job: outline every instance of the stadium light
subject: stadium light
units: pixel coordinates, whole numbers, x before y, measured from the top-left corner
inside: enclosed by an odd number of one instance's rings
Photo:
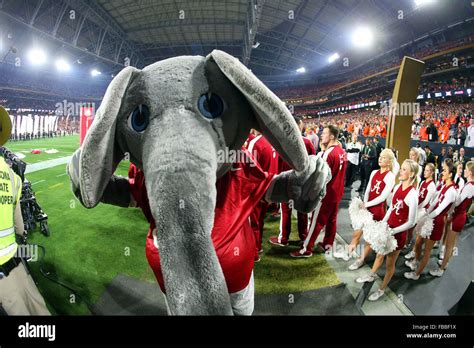
[[[297,69],[296,72],[299,73],[305,73],[306,71],[305,67],[301,67]]]
[[[415,0],[415,5],[416,7],[420,7],[424,5],[429,4],[434,2],[434,0]]]
[[[335,61],[340,57],[338,53],[336,53],[332,54],[328,59],[328,62],[331,63]]]
[[[97,76],[101,74],[101,72],[95,69],[94,69],[92,70],[91,71],[91,76],[95,77],[96,76]]]
[[[29,61],[34,65],[40,65],[45,63],[47,58],[46,55],[46,54],[43,50],[36,48],[34,48],[29,51],[28,56]]]
[[[61,59],[57,59],[55,63],[56,67],[59,71],[68,71],[70,70],[70,66],[68,62],[63,59],[59,58]]]
[[[372,31],[369,28],[365,27],[358,27],[354,32],[352,36],[352,41],[355,46],[360,47],[366,47],[370,45],[372,43],[373,37]]]

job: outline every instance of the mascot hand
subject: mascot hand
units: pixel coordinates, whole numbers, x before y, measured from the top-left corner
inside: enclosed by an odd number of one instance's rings
[[[309,156],[310,164],[307,169],[301,173],[296,173],[289,179],[289,193],[290,197],[294,202],[294,208],[298,211],[305,213],[308,213],[313,211],[326,194],[326,185],[331,179],[331,172],[329,167],[325,161],[321,157],[312,155],[314,156]]]
[[[298,173],[293,170],[284,172],[274,177],[271,185],[266,195],[266,200],[273,202],[286,202],[293,201],[294,207],[297,210],[304,213],[312,212],[326,194],[326,185],[331,179],[331,173],[329,167],[321,157],[317,156],[309,156],[309,165],[307,169]]]

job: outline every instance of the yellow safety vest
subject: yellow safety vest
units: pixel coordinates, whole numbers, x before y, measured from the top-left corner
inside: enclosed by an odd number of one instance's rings
[[[14,218],[14,210],[20,199],[22,186],[20,177],[14,173],[2,157],[0,157],[0,265],[2,265],[11,259],[16,253],[18,246],[15,239]]]

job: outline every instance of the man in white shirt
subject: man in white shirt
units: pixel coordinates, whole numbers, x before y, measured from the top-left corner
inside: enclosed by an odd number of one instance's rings
[[[357,133],[354,132],[352,135],[352,141],[346,145],[347,158],[348,162],[345,181],[345,187],[351,187],[358,169],[360,153],[362,149],[362,143],[358,142],[358,138]]]
[[[468,136],[467,146],[470,147],[474,147],[474,120],[472,117],[470,120],[470,125],[467,130]]]

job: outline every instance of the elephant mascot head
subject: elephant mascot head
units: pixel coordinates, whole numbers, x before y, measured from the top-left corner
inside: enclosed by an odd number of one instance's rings
[[[131,162],[144,171],[151,210],[159,228],[158,243],[168,303],[174,314],[232,314],[230,301],[225,282],[210,236],[213,225],[216,200],[216,180],[230,170],[230,164],[218,160],[219,151],[240,150],[252,128],[259,130],[296,173],[305,171],[310,164],[299,130],[292,116],[282,101],[277,97],[247,68],[235,58],[222,51],[215,50],[206,57],[196,56],[173,57],[150,65],[141,70],[131,67],[124,68],[111,82],[83,144],[79,161],[80,201],[87,209],[96,206],[100,201],[105,189],[119,162],[128,154]]]

